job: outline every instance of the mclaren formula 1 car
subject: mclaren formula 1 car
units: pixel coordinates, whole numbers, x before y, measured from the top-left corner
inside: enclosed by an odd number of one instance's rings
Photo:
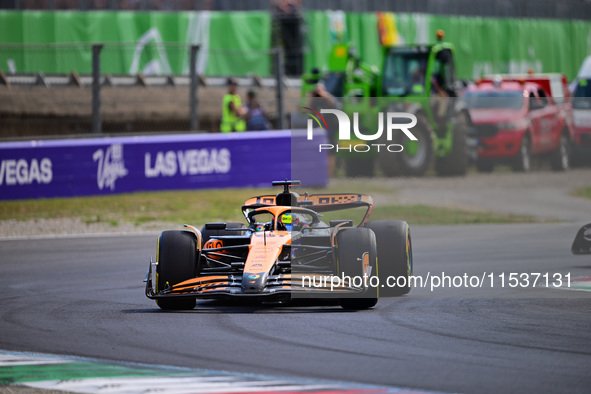
[[[413,265],[410,229],[406,221],[392,220],[367,221],[374,207],[372,196],[360,194],[305,194],[301,196],[291,191],[291,185],[299,185],[299,181],[285,181],[272,182],[284,190],[278,194],[249,198],[241,208],[247,223],[207,223],[201,229],[185,224],[186,231],[163,231],[158,237],[156,259],[151,261],[146,276],[145,296],[155,300],[160,308],[168,310],[194,309],[197,298],[217,298],[250,297],[265,302],[283,302],[297,297],[327,298],[336,297],[344,309],[366,309],[375,306],[380,297],[400,296],[409,292]]]

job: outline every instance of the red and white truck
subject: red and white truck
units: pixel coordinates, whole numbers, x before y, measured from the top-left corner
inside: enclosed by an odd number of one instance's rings
[[[499,75],[492,77],[485,77],[464,91],[462,98],[468,105],[476,133],[478,148],[476,166],[480,172],[491,172],[496,164],[510,164],[515,171],[527,171],[531,170],[532,156],[536,156],[548,158],[553,169],[557,171],[563,171],[569,168],[571,142],[574,138],[573,123],[573,112],[566,78],[560,74],[525,74],[521,75]]]

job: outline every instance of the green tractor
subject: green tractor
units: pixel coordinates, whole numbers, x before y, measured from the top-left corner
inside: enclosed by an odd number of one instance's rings
[[[340,43],[334,45],[328,59],[328,67],[330,71],[321,74],[318,70],[302,75],[302,107],[310,106],[320,110],[321,108],[332,107],[326,100],[322,100],[316,93],[319,81],[323,86],[323,90],[335,98],[340,98],[339,108],[349,114],[356,112],[362,114],[363,122],[363,127],[371,128],[375,125],[370,121],[379,111],[373,99],[378,93],[377,89],[380,75],[377,67],[362,62],[360,58],[356,56],[354,48],[347,44]],[[352,147],[365,142],[354,138],[350,140],[335,141],[338,145],[337,156],[344,165],[347,176],[373,176],[374,172],[375,162],[377,155],[372,152],[355,152]],[[338,125],[329,123],[329,128],[334,134]],[[329,122],[334,118],[326,116]]]
[[[309,97],[317,82],[321,80],[334,97],[342,97],[342,110],[347,113],[359,112],[364,130],[376,130],[380,112],[410,113],[416,116],[417,124],[411,131],[417,137],[417,141],[410,140],[402,133],[393,133],[391,141],[386,141],[386,132],[378,142],[383,146],[395,144],[404,148],[398,153],[371,150],[366,152],[355,151],[350,147],[365,142],[360,140],[340,141],[338,155],[345,164],[347,176],[373,176],[376,164],[385,176],[422,176],[434,165],[436,173],[441,176],[465,175],[467,169],[469,156],[474,154],[468,147],[468,132],[472,123],[467,107],[457,98],[463,86],[455,79],[454,45],[443,41],[439,31],[437,44],[424,45],[383,47],[383,65],[381,70],[363,63],[353,52],[349,46],[344,44],[336,44],[329,58],[329,71],[323,75],[312,73],[303,75],[302,95]]]

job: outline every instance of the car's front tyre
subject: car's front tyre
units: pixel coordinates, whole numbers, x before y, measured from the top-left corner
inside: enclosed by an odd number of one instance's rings
[[[336,234],[335,241],[335,249],[337,268],[336,274],[340,277],[360,278],[364,278],[364,275],[375,276],[377,269],[377,249],[375,235],[371,230],[363,228],[351,228],[341,230]],[[376,305],[378,300],[377,293],[377,289],[370,286],[365,286],[364,292],[361,297],[351,296],[339,298],[339,302],[342,308],[350,310],[359,310],[371,308]],[[369,284],[369,277],[366,282]]]
[[[197,269],[197,264],[199,257],[199,249],[197,246],[196,237],[193,233],[186,231],[163,231],[158,238],[157,255],[157,282],[156,291],[158,292],[166,288],[195,277]],[[196,299],[193,297],[171,297],[169,298],[160,298],[156,300],[157,305],[162,309],[167,310],[188,310],[193,309],[196,305]]]
[[[377,245],[377,251],[380,285],[380,296],[389,297],[407,294],[411,288],[410,277],[413,271],[413,262],[411,237],[409,225],[406,221],[396,220],[379,220],[366,223],[364,228],[371,229],[375,234]]]

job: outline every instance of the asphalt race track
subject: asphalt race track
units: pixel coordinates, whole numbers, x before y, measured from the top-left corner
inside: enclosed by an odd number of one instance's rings
[[[345,312],[335,305],[302,303],[284,306],[237,305],[212,301],[201,302],[193,312],[165,313],[144,296],[143,281],[150,256],[155,254],[155,235],[87,236],[49,239],[41,238],[0,241],[0,299],[0,349],[70,355],[155,364],[356,382],[450,392],[490,393],[505,392],[589,392],[591,388],[591,292],[546,288],[501,288],[498,280],[494,288],[413,289],[407,297],[381,300],[373,311]],[[572,278],[591,276],[591,256],[571,256],[570,247],[579,224],[564,223],[525,225],[413,226],[415,275],[472,275],[539,272],[570,274]]]

